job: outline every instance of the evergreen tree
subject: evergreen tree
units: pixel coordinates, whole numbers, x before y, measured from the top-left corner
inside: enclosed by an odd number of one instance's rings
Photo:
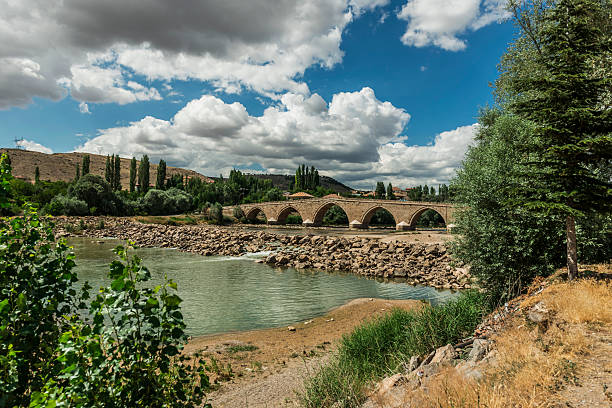
[[[389,183],[387,187],[386,194],[388,200],[394,200],[395,198],[393,191],[393,188],[391,183]]]
[[[384,182],[377,182],[376,188],[375,191],[375,198],[380,199],[384,199],[385,197],[386,192],[384,184]]]
[[[145,193],[149,190],[149,186],[150,180],[149,173],[150,167],[148,155],[144,155],[141,160],[140,165],[139,172],[138,170],[139,190],[140,192]]]
[[[39,184],[40,182],[40,171],[38,166],[35,167],[35,172],[34,176],[35,184]]]
[[[538,66],[527,75],[512,75],[513,64],[506,65],[511,75],[505,75],[504,80],[511,83],[510,89],[518,96],[510,99],[509,110],[535,124],[535,137],[523,147],[525,172],[528,181],[512,187],[517,196],[515,205],[533,212],[560,216],[565,220],[566,232],[568,277],[572,279],[578,275],[575,218],[598,212],[610,212],[612,208],[612,183],[596,174],[597,166],[612,161],[612,111],[603,101],[609,96],[612,79],[606,72],[593,70],[593,62],[611,54],[612,46],[609,33],[602,33],[597,19],[609,14],[609,4],[594,0],[559,0],[542,12],[542,23],[538,32],[529,32],[527,21],[518,21],[521,26],[527,27],[522,34],[531,40],[537,52],[533,53],[533,64]]]
[[[137,161],[135,157],[131,158],[130,166],[129,185],[130,193],[134,192],[136,188],[137,170]]]
[[[113,189],[117,191],[121,190],[121,159],[118,154],[117,156],[116,154],[114,163],[113,180]]]
[[[157,170],[156,185],[156,189],[163,190],[165,186],[166,174],[166,162],[162,159],[160,159]],[[230,180],[231,178],[231,171],[230,173]]]
[[[90,156],[88,155],[84,155],[82,159],[82,174],[83,176],[90,173]]]
[[[77,182],[80,178],[80,167],[78,163],[77,162],[75,169],[75,180],[73,181]]]
[[[109,155],[107,155],[105,169],[105,179],[108,183],[112,184],[112,174],[113,168],[111,163],[111,159]]]
[[[315,188],[320,186],[320,178],[318,170],[315,170]]]

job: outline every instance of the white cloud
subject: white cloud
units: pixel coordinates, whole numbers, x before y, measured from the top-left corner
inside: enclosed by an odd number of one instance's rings
[[[22,0],[0,0],[0,109],[27,105],[35,95],[56,100],[64,97],[67,88],[76,100],[92,103],[127,103],[160,98],[159,91],[140,83],[130,87],[130,74],[142,75],[150,79],[207,81],[222,92],[237,93],[246,88],[274,98],[285,92],[309,94],[308,86],[300,80],[306,69],[314,65],[330,68],[342,60],[343,53],[340,47],[343,32],[349,23],[363,13],[388,4],[388,0],[313,0],[305,1],[283,0],[183,0],[179,4],[165,0]]]
[[[87,114],[91,114],[88,104],[84,102],[80,102],[79,105],[79,109],[80,113]]]
[[[398,18],[408,21],[407,28],[401,39],[404,44],[409,46],[422,47],[433,45],[449,51],[457,51],[465,49],[467,45],[465,40],[457,37],[469,30],[474,31],[494,22],[502,20],[510,16],[505,9],[506,0],[408,0],[398,14]]]
[[[49,148],[38,143],[33,141],[23,139],[17,142],[17,145],[24,149],[29,151],[33,151],[50,154],[54,152]]]
[[[475,124],[439,134],[431,146],[406,146],[401,135],[410,118],[409,114],[387,102],[379,101],[369,87],[357,92],[335,94],[328,105],[317,93],[309,97],[299,94],[289,93],[282,96],[277,106],[268,107],[261,116],[250,116],[244,106],[238,103],[227,104],[213,96],[204,96],[187,104],[170,120],[147,117],[130,125],[100,130],[98,136],[79,146],[77,150],[100,154],[117,153],[128,157],[147,154],[155,161],[163,158],[170,164],[192,168],[209,175],[227,174],[231,168],[260,166],[273,173],[291,173],[301,163],[307,163],[321,169],[323,173],[335,177],[352,185],[366,187],[376,180],[390,181],[400,185],[447,182],[462,159],[465,151],[473,136]]]

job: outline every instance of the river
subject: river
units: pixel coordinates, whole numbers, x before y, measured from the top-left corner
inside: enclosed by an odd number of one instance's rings
[[[194,336],[255,329],[277,327],[317,317],[353,299],[367,297],[391,299],[412,299],[425,300],[435,304],[446,301],[455,295],[449,291],[439,291],[425,286],[411,286],[403,283],[381,282],[359,276],[310,270],[302,272],[292,268],[279,269],[253,261],[265,254],[251,254],[241,257],[206,257],[172,249],[154,248],[141,248],[136,251],[153,274],[154,282],[159,282],[165,273],[178,284],[179,296],[183,299],[182,308],[189,334]],[[94,288],[110,285],[107,276],[109,263],[116,258],[111,249],[122,242],[115,240],[94,240],[90,238],[71,238],[68,243],[73,246],[76,255],[77,271],[80,281],[88,281]]]

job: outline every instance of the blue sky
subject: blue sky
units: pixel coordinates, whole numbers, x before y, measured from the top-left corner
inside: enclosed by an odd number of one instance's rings
[[[148,0],[65,0],[8,2],[0,0],[0,20],[8,29],[0,33],[0,144],[12,148],[15,138],[23,138],[23,147],[46,152],[83,151],[129,157],[147,154],[155,161],[164,158],[172,165],[188,167],[208,175],[227,173],[231,168],[291,174],[299,163],[313,164],[325,174],[357,187],[369,187],[378,180],[404,186],[449,182],[475,133],[478,109],[494,102],[490,83],[495,81],[499,60],[515,31],[503,8],[504,0],[316,0],[297,2],[290,0],[253,0],[246,5],[237,0],[178,1]]]

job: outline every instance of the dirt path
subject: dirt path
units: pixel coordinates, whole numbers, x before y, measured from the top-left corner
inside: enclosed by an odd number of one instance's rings
[[[209,394],[209,399],[215,408],[248,407],[271,407],[298,406],[295,391],[300,389],[305,378],[327,360],[343,335],[350,332],[355,326],[370,318],[381,315],[396,307],[408,309],[416,307],[422,303],[412,300],[388,300],[367,298],[354,300],[343,306],[332,311],[325,316],[294,324],[292,331],[287,327],[200,337],[192,339],[186,347],[188,353],[199,351],[203,353],[207,362],[214,360],[212,381],[219,389]]]

